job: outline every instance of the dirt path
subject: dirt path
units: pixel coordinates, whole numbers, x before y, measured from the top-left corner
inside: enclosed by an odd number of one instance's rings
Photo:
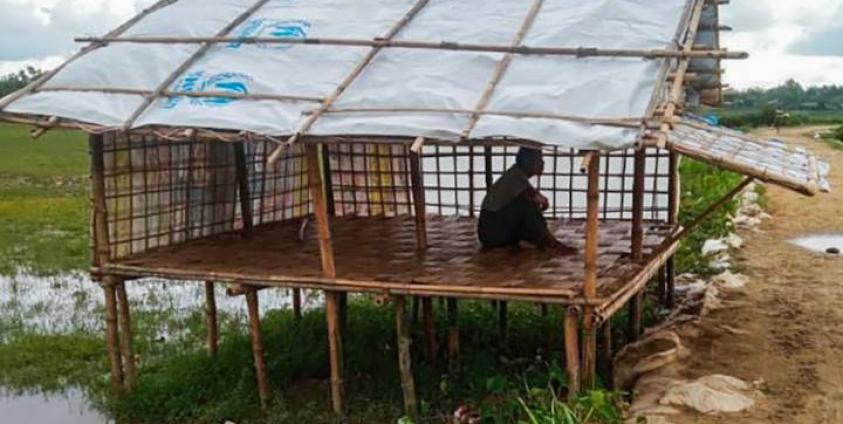
[[[768,185],[768,211],[774,218],[763,225],[760,231],[743,233],[747,246],[739,253],[738,268],[751,278],[745,294],[731,295],[731,299],[748,306],[716,310],[704,319],[700,335],[691,342],[692,355],[688,371],[691,378],[716,373],[732,375],[750,382],[763,380],[762,389],[767,395],[753,410],[743,414],[714,417],[692,415],[670,418],[676,424],[697,423],[843,423],[843,258],[819,255],[792,245],[787,240],[803,235],[818,233],[843,233],[843,152],[811,138],[812,129],[786,129],[778,136],[770,131],[760,131],[759,135],[777,137],[790,143],[807,147],[831,164],[832,193],[808,198]],[[723,324],[735,328],[737,334],[722,330]]]

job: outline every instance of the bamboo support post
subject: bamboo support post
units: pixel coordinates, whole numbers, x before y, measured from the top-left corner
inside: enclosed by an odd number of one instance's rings
[[[422,313],[424,330],[425,348],[426,357],[429,364],[434,365],[436,361],[436,336],[435,319],[433,305],[433,299],[429,297],[422,298]]]
[[[508,345],[508,302],[502,300],[498,302],[498,319],[499,341],[500,349],[505,350]]]
[[[124,381],[123,374],[123,368],[121,358],[118,323],[118,316],[116,294],[116,285],[113,279],[107,278],[102,284],[105,296],[106,336],[106,342],[110,365],[110,379],[113,394],[118,395],[122,394]]]
[[[91,197],[93,220],[93,225],[92,232],[95,244],[92,258],[94,266],[101,267],[110,260],[110,241],[107,214],[105,183],[104,150],[104,137],[101,135],[89,135],[89,146],[91,154]]]
[[[600,155],[596,152],[590,152],[586,157],[588,175],[587,196],[587,212],[585,258],[585,276],[583,288],[585,299],[590,300],[597,297],[597,277],[599,206],[600,201],[599,180]],[[590,389],[594,387],[596,374],[596,335],[594,327],[596,323],[596,317],[593,306],[587,305],[583,310],[583,388]]]
[[[644,194],[645,174],[646,156],[644,147],[640,147],[635,151],[634,162],[633,191],[633,210],[631,234],[631,256],[633,261],[640,262],[643,260],[643,224]]]
[[[629,342],[637,341],[642,332],[642,326],[641,322],[643,307],[643,302],[644,294],[643,289],[637,292],[630,300],[628,307],[628,332],[627,336]]]
[[[297,288],[291,289],[293,311],[294,317],[296,321],[300,321],[302,316],[302,296],[301,289]]]
[[[667,292],[667,285],[666,266],[662,266],[657,273],[657,298],[662,304],[666,304]]]
[[[675,259],[672,255],[671,257],[667,259],[665,266],[666,272],[666,290],[665,305],[669,308],[673,308],[675,305],[675,277],[676,273],[675,266]]]
[[[423,178],[423,166],[420,151],[421,145],[418,150],[411,149],[410,157],[409,159],[410,163],[411,177],[412,195],[416,227],[417,247],[420,252],[424,250],[428,247],[426,222],[426,207],[425,192]],[[424,140],[421,137],[416,140]]]
[[[612,331],[611,320],[606,320],[601,327],[601,343],[599,355],[599,359],[604,369],[606,378],[605,380],[611,388],[613,379],[612,377],[613,371],[613,350]]]
[[[343,373],[343,355],[342,328],[340,316],[340,311],[339,292],[325,292],[325,303],[327,322],[331,376],[330,385],[331,383],[332,405],[334,413],[339,415],[343,413],[344,390]]]
[[[414,379],[412,371],[411,351],[410,350],[411,340],[409,323],[406,318],[406,300],[404,296],[397,296],[394,300],[397,337],[399,369],[404,403],[405,414],[413,420],[417,413],[417,402]]]
[[[214,288],[214,283],[211,281],[205,281],[205,319],[207,338],[207,347],[209,356],[213,357],[217,356],[218,348],[219,330],[217,318],[217,309]]]
[[[579,334],[579,323],[580,311],[578,307],[572,306],[566,309],[564,316],[564,332],[566,359],[566,366],[568,381],[568,400],[573,401],[580,391],[580,357]]]
[[[269,400],[269,393],[267,371],[264,356],[258,302],[258,290],[254,288],[245,292],[245,296],[247,305],[250,329],[251,342],[259,396],[262,408],[266,410]]]
[[[668,224],[677,225],[679,220],[679,209],[681,194],[681,177],[679,171],[681,156],[677,153],[671,150],[669,158],[669,168],[668,201],[669,207]],[[674,257],[672,256],[666,261],[665,268],[665,293],[663,299],[667,307],[671,309],[674,305],[675,293],[675,276],[676,274]]]
[[[448,297],[447,302],[448,328],[447,350],[448,350],[449,371],[454,372],[458,371],[460,367],[459,363],[460,349],[460,341],[458,319],[458,306],[457,299]]]
[[[308,182],[319,236],[319,242],[323,276],[327,278],[336,278],[336,272],[333,247],[332,245],[323,183],[319,166],[319,149],[317,145],[307,144],[306,149]],[[326,305],[326,317],[328,330],[329,348],[329,356],[331,372],[331,390],[333,411],[337,414],[342,414],[344,401],[343,371],[342,330],[339,302],[339,293],[332,291],[325,291]]]
[[[411,321],[413,325],[417,324],[419,322],[420,310],[421,310],[420,306],[421,302],[419,297],[415,296],[412,297],[411,316]]]
[[[253,226],[253,218],[252,203],[249,186],[249,177],[245,147],[243,142],[234,143],[236,177],[238,185],[239,199],[241,210],[241,214],[244,234],[248,234],[251,230]]]
[[[131,392],[136,383],[137,375],[133,345],[129,304],[125,286],[125,280],[114,278],[119,316],[119,328],[120,334],[119,338],[123,369],[124,385],[126,392]]]

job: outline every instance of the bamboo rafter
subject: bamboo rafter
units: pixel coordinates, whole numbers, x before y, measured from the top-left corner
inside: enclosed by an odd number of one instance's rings
[[[481,116],[478,112],[484,111],[489,104],[496,88],[508,69],[514,57],[513,53],[507,53],[497,64],[491,79],[481,96],[475,107],[476,112],[472,113],[462,133],[462,139],[468,139]],[[512,46],[516,47],[520,46],[533,24],[543,4],[543,0],[534,0],[534,1],[519,30],[512,41]]]
[[[226,98],[240,100],[253,100],[257,101],[266,100],[271,100],[289,102],[322,102],[323,99],[316,97],[289,95],[246,93],[246,94],[230,92],[214,91],[192,92],[173,90],[163,90],[160,95],[164,97],[218,98]],[[73,87],[55,86],[35,89],[33,92],[55,92],[59,91],[82,92],[91,92],[109,94],[115,94],[138,95],[148,97],[154,96],[155,92],[151,90],[147,90],[123,88],[93,87]]]
[[[308,118],[299,128],[284,144],[276,148],[268,158],[268,165],[272,165],[280,156],[284,149],[288,146],[293,144],[302,135],[307,133],[321,116],[327,111],[371,62],[374,58],[383,48],[374,46],[367,54],[343,80],[329,97],[325,99],[321,107],[312,113]],[[399,32],[428,4],[429,0],[418,0],[408,12],[395,24],[390,29],[382,40],[390,40]]]
[[[92,41],[114,43],[163,44],[239,43],[244,44],[278,44],[362,47],[419,49],[501,53],[521,55],[570,56],[579,58],[596,57],[618,57],[651,59],[666,58],[705,58],[744,59],[748,58],[748,53],[723,49],[684,51],[665,49],[608,49],[587,46],[575,47],[543,47],[479,44],[444,41],[431,41],[411,40],[324,38],[281,38],[259,37],[156,37],[147,36],[143,37],[78,37],[74,41],[83,42]]]
[[[128,130],[141,115],[156,100],[161,97],[163,92],[175,82],[177,78],[185,72],[211,48],[215,45],[214,43],[204,42],[200,48],[189,57],[175,70],[156,88],[152,94],[148,95],[144,101],[130,116],[125,122],[123,126],[123,130]],[[238,16],[217,33],[217,36],[225,36],[246,20],[270,0],[259,0]]]

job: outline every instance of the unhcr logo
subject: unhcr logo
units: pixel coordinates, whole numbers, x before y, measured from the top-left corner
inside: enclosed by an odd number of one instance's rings
[[[176,92],[193,93],[222,93],[238,95],[248,95],[249,84],[253,81],[250,76],[240,73],[231,72],[210,74],[203,71],[187,73],[173,85],[172,90]],[[164,108],[169,109],[175,108],[184,101],[188,101],[190,105],[201,106],[224,106],[236,100],[236,98],[228,97],[200,97],[176,96],[168,98]]]
[[[247,21],[235,34],[235,37],[244,38],[259,37],[285,39],[303,39],[307,37],[311,24],[305,20],[277,20],[262,18],[258,18]],[[256,45],[261,48],[284,49],[292,48],[292,44],[277,44],[257,43]],[[230,48],[236,49],[241,47],[243,43],[235,41],[226,45]]]

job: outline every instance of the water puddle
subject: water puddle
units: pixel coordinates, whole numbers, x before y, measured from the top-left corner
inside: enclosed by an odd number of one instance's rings
[[[791,240],[791,243],[801,247],[812,251],[830,255],[835,255],[843,257],[843,234],[821,234],[815,235],[807,236]]]
[[[70,273],[57,276],[41,277],[19,270],[16,274],[9,276],[0,276],[0,343],[3,342],[2,330],[11,328],[44,334],[58,334],[74,332],[101,334],[104,328],[103,301],[102,289],[84,273]],[[134,314],[141,314],[163,317],[156,322],[158,338],[169,339],[178,338],[179,322],[202,310],[204,306],[204,285],[200,283],[145,279],[127,282],[127,294]],[[242,296],[234,297],[226,295],[223,285],[216,285],[216,297],[218,312],[245,321],[247,314],[245,300]],[[275,309],[289,308],[292,302],[289,290],[271,289],[261,292],[260,307],[262,313]],[[305,291],[304,308],[313,307],[321,303],[318,295],[307,296]]]
[[[62,393],[48,394],[35,393],[21,394],[8,393],[0,388],[0,421],[8,423],[55,424],[113,424],[111,420],[91,408],[88,404],[83,393],[77,389],[69,389]]]

